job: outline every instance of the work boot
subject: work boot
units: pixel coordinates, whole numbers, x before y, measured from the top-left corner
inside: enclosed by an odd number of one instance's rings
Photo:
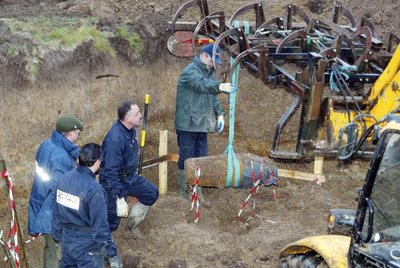
[[[179,169],[178,172],[178,191],[179,195],[186,199],[188,198],[187,187],[186,179],[185,177],[184,170]]]
[[[197,188],[198,196],[200,203],[200,205],[204,205],[202,206],[209,208],[211,205],[210,200],[209,202],[206,198],[205,200],[205,196],[203,192],[202,187],[198,186]]]
[[[131,231],[133,233],[139,238],[144,238],[142,232],[138,229],[138,225],[143,221],[150,208],[150,206],[143,205],[143,204],[138,201],[134,205],[131,210],[128,218],[128,222],[127,226]]]

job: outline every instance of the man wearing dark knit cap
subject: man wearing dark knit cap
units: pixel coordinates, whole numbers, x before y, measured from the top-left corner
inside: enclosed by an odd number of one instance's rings
[[[83,130],[83,123],[73,115],[67,115],[59,118],[56,122],[56,127],[50,138],[46,140],[40,145],[36,155],[36,169],[30,197],[28,212],[28,233],[32,235],[43,234],[45,239],[45,243],[43,257],[43,267],[48,267],[52,268],[59,267],[59,261],[57,257],[55,243],[50,235],[51,229],[52,208],[55,196],[55,188],[58,181],[65,173],[72,170],[76,167],[76,163],[79,153],[79,148],[75,143],[79,136],[80,131]]]
[[[210,44],[203,47],[202,51],[183,71],[178,80],[176,98],[175,125],[179,150],[178,171],[178,183],[179,193],[182,197],[187,198],[187,185],[184,170],[184,163],[187,158],[203,157],[208,155],[208,133],[213,133],[216,129],[219,135],[223,131],[224,125],[224,117],[225,113],[218,97],[219,93],[232,93],[234,89],[231,83],[223,83],[217,79],[214,71],[212,53],[214,49],[214,44]],[[215,64],[221,64],[220,54],[220,48],[216,46],[216,51]],[[198,188],[199,197],[203,204],[209,204],[204,198],[201,188]]]

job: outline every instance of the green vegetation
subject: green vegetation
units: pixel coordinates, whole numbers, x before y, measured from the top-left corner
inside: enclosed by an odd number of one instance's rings
[[[110,43],[109,38],[113,33],[97,30],[98,18],[92,17],[85,18],[73,17],[51,17],[40,16],[20,19],[10,18],[1,19],[9,28],[14,35],[33,40],[32,44],[18,44],[12,43],[8,44],[7,53],[8,57],[13,58],[19,55],[24,57],[26,61],[25,68],[31,81],[35,81],[37,75],[39,71],[42,56],[46,51],[53,50],[74,50],[76,47],[85,42],[93,42],[93,53],[102,53],[114,57],[117,53]],[[114,35],[123,38],[128,42],[130,47],[137,57],[141,57],[143,49],[143,42],[139,35],[135,33],[131,34],[128,29],[125,23],[115,31]]]
[[[131,34],[128,29],[129,28],[125,25],[122,26],[116,29],[115,34],[115,35],[120,37],[128,41],[129,46],[133,51],[137,57],[141,57],[142,56],[143,48],[143,41],[139,35],[135,33]]]
[[[21,53],[25,54],[24,55],[28,54],[28,49],[25,44],[21,45],[20,44],[12,45],[10,44],[7,49],[6,57],[7,56],[9,58],[13,58],[17,56]]]

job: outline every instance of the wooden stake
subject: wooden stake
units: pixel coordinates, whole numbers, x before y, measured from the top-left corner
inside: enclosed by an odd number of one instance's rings
[[[323,174],[323,157],[319,156],[316,156],[314,160],[314,174],[318,174],[319,175]]]
[[[325,182],[325,175],[307,173],[303,172],[296,171],[283,169],[278,169],[278,173],[279,177],[289,178],[293,179],[297,179],[311,181],[316,181],[318,178],[319,182]]]
[[[159,193],[163,195],[167,193],[167,168],[168,162],[166,161],[159,164]],[[159,130],[159,137],[160,135],[159,144],[159,156],[163,156],[167,154],[168,148],[168,130]]]

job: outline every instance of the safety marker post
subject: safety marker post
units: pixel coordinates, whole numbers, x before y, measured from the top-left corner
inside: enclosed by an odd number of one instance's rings
[[[257,180],[255,180],[254,166],[252,161],[251,164],[252,170],[251,175],[253,183],[253,186],[248,196],[242,205],[237,216],[236,216],[235,220],[238,221],[241,219],[241,215],[245,208],[249,202],[250,198],[256,193],[258,192],[258,190],[262,184],[260,184],[262,177],[263,173],[262,169],[263,165],[260,165],[260,171]],[[255,212],[255,203],[256,201],[254,197],[253,204],[251,214],[252,216],[248,217],[245,222],[248,226],[248,222],[253,218],[258,218],[263,220],[267,222],[275,224],[276,222],[266,219],[266,218],[259,215]],[[274,173],[266,166],[269,170],[271,174],[269,179],[265,181],[264,185],[268,185],[269,182],[274,179],[277,181],[277,178],[276,178]],[[273,199],[275,202],[276,198],[276,189],[273,189]]]
[[[20,255],[22,255],[22,261],[24,262],[24,266],[28,267],[26,259],[24,247],[24,242],[20,246],[18,241],[23,241],[19,226],[14,199],[14,187],[12,181],[12,177],[7,171],[5,161],[1,159],[0,164],[1,177],[6,180],[6,182],[9,198],[9,204],[11,212],[11,217],[10,228],[8,234],[8,241],[6,242],[2,241],[0,235],[0,242],[4,249],[8,251],[7,256],[8,260],[12,263],[13,267],[20,268]],[[4,233],[1,229],[1,235]]]
[[[194,207],[194,205],[196,205],[196,209],[194,223],[198,223],[200,216],[199,208],[200,206],[199,198],[198,193],[198,186],[200,182],[200,167],[197,167],[195,171],[195,178],[196,176],[195,182],[195,186],[193,187],[192,194],[192,198],[191,207],[190,211],[193,211]]]
[[[257,192],[260,185],[259,184],[262,178],[262,164],[260,167],[260,171],[257,180],[255,180],[255,176],[253,162],[251,162],[252,171],[251,173],[253,184],[253,186],[249,194],[246,199],[242,205],[236,218],[236,220],[239,220],[241,214],[247,205],[250,199],[253,195],[256,191]]]

